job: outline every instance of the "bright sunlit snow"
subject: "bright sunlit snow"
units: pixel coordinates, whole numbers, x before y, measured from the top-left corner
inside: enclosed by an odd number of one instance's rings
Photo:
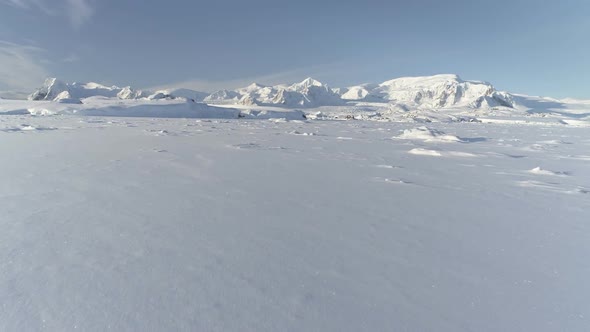
[[[451,74],[407,79],[334,90],[315,80],[277,87],[254,85],[234,91],[221,91],[208,96],[189,90],[151,92],[92,84],[67,84],[51,79],[28,100],[0,100],[0,330],[183,331],[586,331],[590,325],[590,226],[590,102],[522,96],[496,91],[489,83],[463,81]]]

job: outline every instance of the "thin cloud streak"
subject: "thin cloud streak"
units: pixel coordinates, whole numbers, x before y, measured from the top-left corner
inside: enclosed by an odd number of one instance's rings
[[[90,20],[94,13],[94,9],[89,0],[0,0],[0,5],[9,5],[24,10],[39,10],[46,15],[55,16],[66,16],[69,20],[72,26],[77,29],[85,23]]]

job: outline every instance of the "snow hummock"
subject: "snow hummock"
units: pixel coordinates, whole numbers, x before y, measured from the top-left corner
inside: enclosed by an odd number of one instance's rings
[[[240,118],[253,119],[274,119],[297,120],[307,120],[306,116],[303,112],[299,110],[287,111],[281,111],[259,110],[242,110],[240,114]]]
[[[439,157],[443,155],[438,151],[429,149],[419,148],[414,148],[407,152],[410,153],[408,154],[427,156],[430,156]]]
[[[567,176],[568,174],[567,172],[563,172],[555,171],[544,169],[540,167],[536,167],[530,170],[529,169],[529,173],[541,175],[560,176]]]
[[[369,96],[372,90],[379,86],[376,84],[364,84],[359,86],[355,86],[343,89],[340,92],[342,99],[347,100],[354,100],[356,101],[368,99]]]
[[[440,142],[444,143],[457,142],[463,142],[463,140],[456,136],[447,134],[439,130],[428,128],[424,126],[404,130],[402,134],[394,138],[409,140],[421,140],[427,142]]]
[[[53,100],[54,102],[65,103],[77,104],[81,104],[82,102],[81,103],[80,99],[72,98],[69,91],[61,91]]]

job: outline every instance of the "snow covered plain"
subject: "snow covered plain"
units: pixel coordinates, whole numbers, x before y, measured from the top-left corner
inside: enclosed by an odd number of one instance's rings
[[[464,81],[455,75],[439,75],[333,89],[311,78],[296,84],[269,87],[255,84],[243,89],[206,94],[184,89],[151,92],[90,83],[65,83],[50,78],[28,101],[0,99],[0,331],[107,331],[590,331],[590,132],[590,102],[525,96],[495,90],[488,82]]]
[[[218,120],[169,118],[0,115],[0,331],[60,330],[213,331],[587,331],[590,327],[590,135],[589,128],[556,123],[429,123],[427,127],[413,122],[339,121]]]

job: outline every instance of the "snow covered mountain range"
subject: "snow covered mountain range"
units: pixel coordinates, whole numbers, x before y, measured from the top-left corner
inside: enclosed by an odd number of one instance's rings
[[[301,82],[289,85],[266,86],[254,83],[247,87],[230,91],[226,90],[222,90],[215,92],[204,99],[205,102],[212,103],[225,103],[246,105],[269,106],[277,105],[292,108],[300,107],[305,108],[324,106],[335,106],[344,104],[344,100],[327,85],[311,78],[308,78]]]
[[[344,88],[332,89],[327,85],[309,77],[302,82],[288,85],[267,86],[255,83],[243,88],[232,90],[221,90],[209,94],[187,89],[182,89],[155,91],[135,90],[130,87],[105,86],[97,83],[65,83],[54,78],[48,79],[42,87],[29,96],[29,100],[49,100],[66,103],[80,103],[82,99],[95,96],[123,99],[144,99],[153,100],[171,98],[185,98],[212,104],[230,104],[252,106],[278,106],[288,108],[311,108],[323,106],[340,106],[352,101],[357,102],[390,103],[402,105],[409,108],[426,108],[433,109],[455,107],[481,108],[486,107],[507,107],[511,108],[515,106],[514,98],[510,93],[498,91],[489,83],[463,80],[456,75],[434,75],[436,76],[401,78],[395,79],[378,84],[366,84]]]
[[[109,87],[104,85],[92,82],[88,83],[66,83],[55,78],[49,78],[44,83],[42,87],[29,95],[28,100],[35,101],[52,101],[64,103],[82,103],[82,99],[93,97],[117,98],[123,100],[140,99],[152,100],[182,98],[191,99],[194,101],[201,101],[209,94],[187,89],[160,90],[155,92],[144,90],[136,90],[128,86],[123,88],[116,86]]]
[[[567,99],[559,100],[551,98],[520,95],[497,90],[488,82],[462,80],[458,75],[435,75],[433,76],[400,78],[374,84],[364,84],[343,88],[333,88],[312,78],[308,78],[299,83],[268,86],[255,83],[243,88],[232,90],[222,90],[210,93],[186,89],[171,89],[155,91],[140,90],[129,87],[108,86],[96,83],[66,83],[55,78],[47,79],[42,87],[32,93],[28,101],[3,99],[0,103],[0,114],[96,114],[116,116],[207,117],[275,118],[298,119],[305,117],[312,119],[343,119],[427,122],[480,121],[484,118],[503,118],[516,116],[537,117],[550,117],[555,121],[565,121],[572,123],[590,120],[590,101]]]

